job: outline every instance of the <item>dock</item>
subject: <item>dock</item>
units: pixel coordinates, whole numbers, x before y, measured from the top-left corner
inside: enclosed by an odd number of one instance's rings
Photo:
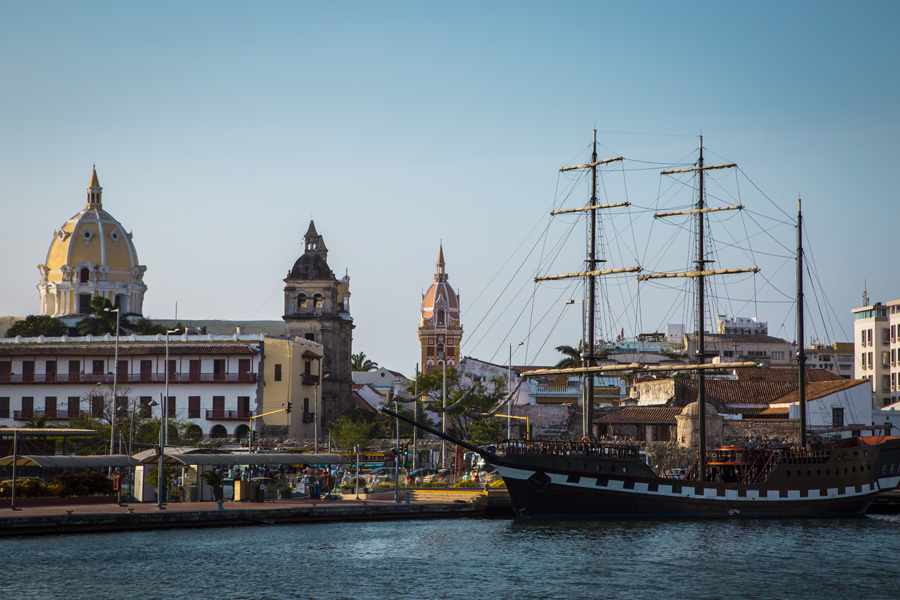
[[[489,504],[487,495],[474,493],[434,494],[425,492],[401,495],[401,502],[393,502],[393,494],[380,494],[378,499],[348,497],[329,499],[279,499],[262,503],[224,502],[222,511],[215,502],[175,502],[166,504],[164,510],[159,510],[156,503],[131,502],[120,506],[116,503],[42,506],[27,506],[14,511],[8,508],[0,509],[0,537],[35,535],[187,528],[254,526],[333,522],[391,520],[512,517],[512,512],[496,497]]]

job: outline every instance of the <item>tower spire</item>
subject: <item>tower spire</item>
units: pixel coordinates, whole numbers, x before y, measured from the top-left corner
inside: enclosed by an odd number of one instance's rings
[[[439,248],[439,254],[436,267],[437,267],[434,279],[435,282],[446,282],[448,279],[445,269],[445,264],[442,246],[442,242]]]
[[[95,165],[94,164],[91,180],[89,185],[87,188],[87,208],[102,208],[102,188],[99,183],[99,179],[97,174]]]

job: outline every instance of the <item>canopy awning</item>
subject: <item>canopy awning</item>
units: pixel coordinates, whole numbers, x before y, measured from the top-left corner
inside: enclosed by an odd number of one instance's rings
[[[246,454],[223,454],[181,453],[177,452],[171,453],[167,451],[164,458],[166,464],[176,464],[186,466],[230,466],[253,465],[282,465],[305,464],[348,464],[349,460],[337,454],[302,454],[298,453]],[[158,453],[143,459],[142,463],[153,464],[158,463]]]
[[[141,465],[140,461],[126,455],[89,455],[79,456],[57,455],[18,455],[15,459],[15,466],[22,467],[61,468],[94,469],[113,467],[128,467]],[[14,461],[13,455],[0,458],[0,466],[12,466]]]

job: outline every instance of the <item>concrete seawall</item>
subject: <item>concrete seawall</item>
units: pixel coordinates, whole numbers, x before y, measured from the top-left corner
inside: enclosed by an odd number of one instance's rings
[[[490,515],[485,502],[455,501],[418,501],[399,503],[383,500],[281,500],[265,503],[224,503],[223,510],[217,510],[216,503],[170,503],[165,510],[158,510],[155,504],[133,503],[121,506],[116,504],[27,507],[14,511],[7,509],[0,510],[0,537],[27,535],[124,531],[177,528],[248,526],[355,521],[462,518],[483,518]]]

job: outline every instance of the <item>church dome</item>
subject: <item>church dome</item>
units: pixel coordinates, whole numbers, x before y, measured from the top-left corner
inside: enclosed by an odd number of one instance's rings
[[[83,312],[93,296],[103,296],[127,312],[140,313],[146,285],[142,281],[147,267],[140,265],[131,234],[102,207],[102,191],[95,169],[87,190],[87,205],[54,232],[45,263],[37,266],[41,273],[41,282],[38,286],[41,293],[42,307],[41,314],[56,316]]]
[[[448,276],[446,272],[442,246],[440,246],[436,272],[434,276],[434,281],[422,297],[422,316],[423,322],[429,322],[433,320],[436,311],[441,309],[446,310],[450,321],[455,320],[458,324],[459,316],[459,298],[448,282]],[[439,325],[445,326],[444,322]]]
[[[682,416],[695,418],[699,416],[699,401],[694,401],[683,408],[680,414]],[[710,416],[715,416],[719,414],[713,405],[707,402],[706,404],[706,414]]]

